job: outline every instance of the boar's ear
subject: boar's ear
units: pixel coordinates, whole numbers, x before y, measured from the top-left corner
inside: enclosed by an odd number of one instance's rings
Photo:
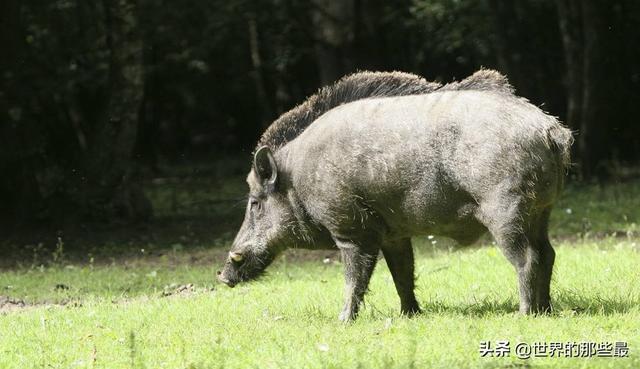
[[[275,185],[277,180],[277,166],[270,148],[266,146],[262,146],[254,153],[254,162],[253,164],[254,170],[259,180],[267,192],[271,192],[275,189]]]

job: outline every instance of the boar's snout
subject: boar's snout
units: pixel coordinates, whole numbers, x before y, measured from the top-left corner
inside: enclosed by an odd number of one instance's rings
[[[222,283],[223,283],[232,288],[235,287],[236,283],[226,278],[221,271],[217,271],[217,279]]]
[[[217,271],[217,280],[225,284],[230,287],[234,287],[237,283],[241,281],[240,270],[245,261],[243,253],[231,251],[228,255],[227,260],[226,260],[222,271]]]
[[[265,250],[259,253],[247,248],[235,248],[235,251],[231,251],[228,255],[223,266],[222,270],[217,273],[217,279],[228,286],[233,287],[241,282],[255,279],[262,275],[265,269],[273,260],[275,256],[272,252]]]

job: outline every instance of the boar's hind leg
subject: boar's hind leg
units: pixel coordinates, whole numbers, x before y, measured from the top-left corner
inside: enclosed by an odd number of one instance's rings
[[[484,206],[485,215],[483,220],[507,258],[514,266],[518,275],[519,288],[520,312],[526,314],[542,312],[549,310],[549,286],[553,261],[553,251],[546,237],[542,238],[541,234],[546,234],[546,224],[543,220],[544,216],[534,215],[519,211],[520,207],[516,205],[520,201],[512,201],[511,206]]]
[[[354,244],[339,242],[338,247],[340,248],[345,270],[345,304],[343,309],[339,316],[340,321],[346,322],[354,320],[358,313],[359,307],[362,302],[372,274],[376,264],[379,251],[379,248],[364,250]]]
[[[411,240],[407,238],[394,243],[393,245],[387,245],[383,246],[382,251],[386,262],[392,276],[398,294],[401,302],[401,313],[408,316],[412,316],[421,312],[414,293],[414,260],[413,249],[411,244]]]
[[[538,232],[536,239],[536,245],[540,255],[539,260],[539,269],[537,283],[538,285],[535,310],[538,312],[551,312],[550,290],[550,286],[555,256],[555,252],[548,238],[548,222],[551,209],[549,208],[544,210],[537,226]]]
[[[507,258],[514,266],[518,275],[520,308],[519,309],[521,313],[527,314],[535,312],[536,299],[538,286],[537,283],[537,274],[539,270],[537,263],[539,259],[538,254],[527,236],[519,231],[511,234],[501,235],[494,234],[498,244]]]

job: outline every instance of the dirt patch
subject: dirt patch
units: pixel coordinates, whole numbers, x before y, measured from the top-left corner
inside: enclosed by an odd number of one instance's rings
[[[16,311],[23,310],[31,306],[20,299],[17,299],[5,296],[0,296],[0,314],[4,314]]]
[[[10,313],[18,312],[40,307],[61,307],[65,306],[70,307],[77,307],[83,304],[74,301],[70,301],[61,303],[50,303],[46,302],[34,303],[25,302],[25,301],[21,299],[4,296],[0,296],[0,315],[6,315]]]
[[[180,285],[176,284],[172,284],[164,287],[161,297],[180,296],[190,296],[197,292],[195,287],[193,283],[189,283],[187,284],[182,284]]]

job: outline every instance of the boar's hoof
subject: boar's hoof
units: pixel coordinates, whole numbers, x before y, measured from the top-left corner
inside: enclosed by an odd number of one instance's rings
[[[422,310],[418,307],[420,306],[415,305],[415,306],[406,307],[402,307],[401,310],[401,314],[404,316],[409,317],[413,317],[422,313]]]
[[[345,323],[349,323],[354,321],[356,317],[356,313],[350,311],[344,310],[339,314],[338,318],[341,322]]]
[[[519,312],[522,315],[532,315],[536,316],[541,315],[548,315],[552,313],[552,308],[549,303],[545,305],[540,305],[528,306],[520,307]]]
[[[533,314],[536,315],[547,315],[551,314],[553,309],[552,308],[549,302],[545,304],[540,304],[535,307],[535,309],[533,309]]]

